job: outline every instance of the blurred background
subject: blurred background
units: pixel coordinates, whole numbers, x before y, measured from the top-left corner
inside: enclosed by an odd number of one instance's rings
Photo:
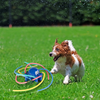
[[[35,26],[39,26],[56,25],[70,25],[68,26],[77,25],[100,25],[100,0],[0,0],[0,26]]]

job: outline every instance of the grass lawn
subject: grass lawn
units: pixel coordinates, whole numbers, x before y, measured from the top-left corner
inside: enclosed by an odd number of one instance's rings
[[[73,28],[65,27],[22,27],[4,28],[0,27],[0,100],[83,100],[81,99],[88,100],[92,100],[90,99],[96,100],[100,100],[100,54],[100,26],[85,26],[83,27],[71,27]],[[73,82],[65,86],[62,82],[64,78],[62,75],[58,74],[54,74],[53,77],[54,79],[52,85],[47,89],[43,91],[39,92],[36,91],[47,86],[51,81],[52,80],[48,81],[47,79],[47,75],[42,85],[35,89],[27,92],[14,92],[11,90],[16,89],[24,89],[29,88],[35,86],[33,85],[37,83],[31,83],[24,85],[20,85],[15,82],[15,77],[14,70],[20,66],[25,65],[24,62],[33,62],[42,64],[46,69],[51,70],[54,64],[53,59],[54,58],[49,57],[49,52],[51,52],[53,44],[54,45],[55,38],[58,38],[58,41],[61,42],[67,39],[68,40],[69,39],[73,41],[73,44],[76,49],[78,53],[82,57],[85,64],[85,75],[82,80],[81,82],[74,82],[73,78],[71,78]],[[23,81],[23,78],[22,80],[19,81]]]

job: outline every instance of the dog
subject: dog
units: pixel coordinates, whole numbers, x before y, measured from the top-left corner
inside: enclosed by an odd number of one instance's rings
[[[64,41],[60,44],[59,45],[57,38],[55,41],[55,46],[54,44],[52,52],[49,53],[50,57],[54,57],[54,59],[53,59],[55,63],[53,68],[51,69],[51,73],[53,74],[58,73],[62,74],[64,77],[63,83],[66,84],[68,84],[70,82],[70,78],[72,75],[75,79],[75,81],[79,81],[78,80],[80,81],[84,75],[85,66],[82,59],[77,53],[73,45],[71,40],[66,40]]]

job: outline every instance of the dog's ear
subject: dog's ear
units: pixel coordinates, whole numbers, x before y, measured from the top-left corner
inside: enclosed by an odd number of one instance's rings
[[[68,45],[68,41],[65,41],[60,44],[64,47],[67,47]]]
[[[56,44],[58,44],[58,40],[56,38],[55,43]]]

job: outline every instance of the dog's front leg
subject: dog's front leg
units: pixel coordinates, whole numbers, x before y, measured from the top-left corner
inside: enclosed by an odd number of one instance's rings
[[[50,72],[53,74],[56,74],[58,71],[58,67],[57,69],[56,63],[53,68],[52,68]]]
[[[68,84],[69,82],[69,75],[70,74],[66,75],[63,82],[64,84]]]
[[[66,74],[63,82],[64,84],[68,84],[70,79],[71,73],[70,68],[69,66],[66,70]]]

